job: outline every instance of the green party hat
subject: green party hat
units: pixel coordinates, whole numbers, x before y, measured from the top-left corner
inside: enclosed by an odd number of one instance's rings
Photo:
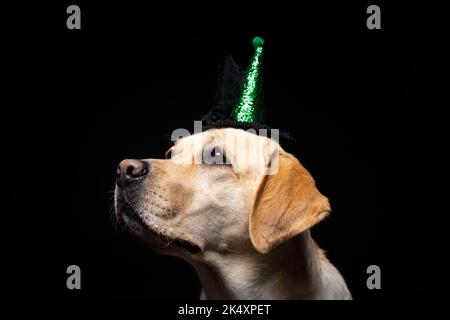
[[[237,121],[249,123],[264,123],[263,85],[262,80],[262,62],[264,39],[260,37],[255,37],[252,42],[255,51],[246,73],[239,100],[237,104],[232,111],[231,115],[231,119]]]

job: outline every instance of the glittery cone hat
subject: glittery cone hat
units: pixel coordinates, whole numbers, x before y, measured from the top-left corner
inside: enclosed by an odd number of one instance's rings
[[[246,72],[242,72],[233,60],[231,56],[226,56],[219,68],[219,73],[215,106],[211,108],[208,114],[202,117],[203,129],[206,130],[217,128],[224,128],[228,127],[242,129],[273,129],[265,123],[262,72],[262,61],[263,55],[264,39],[260,37],[255,37],[252,42],[255,50],[252,58]],[[287,132],[280,130],[279,134],[280,142],[284,148],[290,149],[295,145],[295,141],[291,135]]]
[[[262,64],[264,39],[260,37],[255,37],[252,42],[255,49],[255,51],[251,61],[248,67],[242,87],[242,91],[238,103],[234,108],[231,115],[231,119],[237,121],[251,123],[264,123],[264,110],[263,95],[262,72]]]
[[[219,72],[215,105],[208,114],[203,117],[203,121],[206,126],[232,126],[232,124],[240,123],[249,125],[254,124],[264,124],[264,118],[263,88],[262,83],[262,62],[264,39],[260,37],[256,37],[252,40],[255,51],[246,72],[242,72],[231,56],[226,56],[219,67]]]

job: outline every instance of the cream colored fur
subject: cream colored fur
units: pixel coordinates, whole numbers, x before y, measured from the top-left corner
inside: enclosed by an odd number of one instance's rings
[[[340,273],[327,259],[322,251],[311,237],[309,228],[325,217],[330,211],[328,201],[317,189],[311,176],[295,157],[283,150],[278,144],[267,138],[248,133],[239,129],[226,128],[206,131],[180,140],[171,148],[173,158],[164,160],[146,159],[150,166],[150,171],[145,180],[131,190],[116,188],[116,213],[131,230],[147,242],[158,252],[177,256],[189,262],[196,270],[203,287],[202,299],[351,299],[351,295]],[[202,154],[212,146],[219,146],[231,161],[231,165],[201,163]],[[194,254],[177,247],[171,239],[183,239],[199,247],[201,251]],[[144,223],[140,224],[121,212],[124,202],[132,207]],[[267,175],[269,167],[273,174]],[[255,154],[263,155],[258,159]]]

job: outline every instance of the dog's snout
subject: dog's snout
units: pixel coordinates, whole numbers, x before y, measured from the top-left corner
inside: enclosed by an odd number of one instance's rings
[[[120,162],[117,168],[117,177],[118,181],[125,183],[142,177],[146,175],[149,171],[148,164],[144,161],[132,159],[127,159]]]

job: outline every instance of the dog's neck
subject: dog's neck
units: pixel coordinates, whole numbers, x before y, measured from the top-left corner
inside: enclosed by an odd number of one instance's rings
[[[310,232],[306,231],[297,237],[283,244],[269,253],[263,255],[254,250],[249,250],[245,253],[231,253],[210,256],[206,263],[192,263],[198,274],[203,287],[202,299],[315,299],[320,290],[324,263],[328,262],[321,250],[310,236]]]

